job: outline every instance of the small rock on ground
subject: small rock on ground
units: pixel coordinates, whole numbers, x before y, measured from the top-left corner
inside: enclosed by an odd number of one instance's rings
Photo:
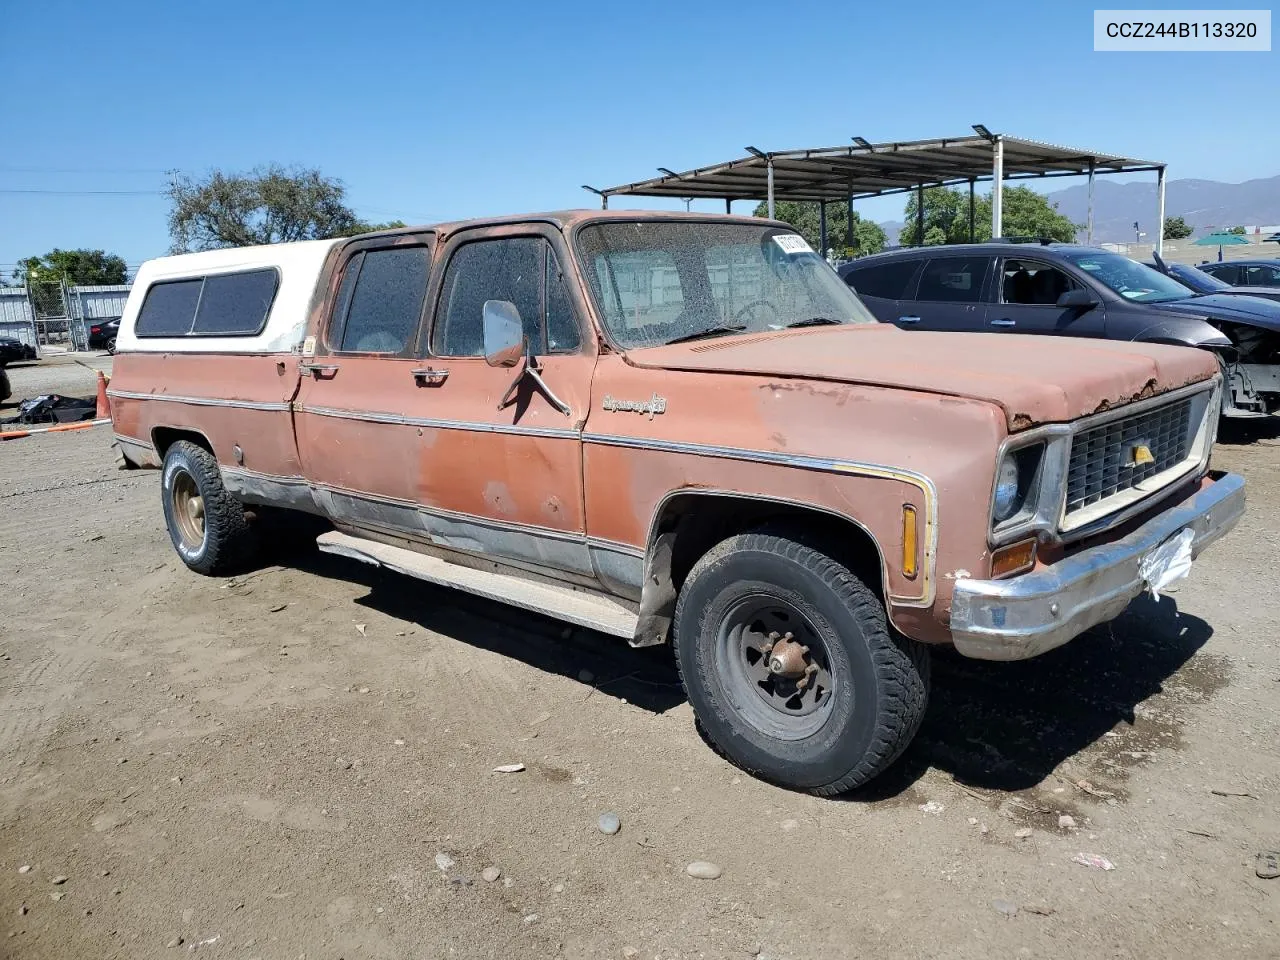
[[[29,873],[33,868],[29,865],[21,865],[18,871],[20,874],[24,874]]]
[[[175,937],[168,941],[166,945],[167,948],[175,948],[181,946],[185,940],[180,935],[179,937]]]
[[[451,870],[456,864],[454,860],[447,854],[440,852],[435,857],[435,863],[438,869],[444,872]]]
[[[491,883],[499,879],[501,872],[499,868],[495,866],[485,867],[481,874],[483,880]]]
[[[61,885],[67,883],[68,877],[59,875],[52,878],[51,883],[54,885]]]
[[[621,825],[620,819],[617,814],[610,812],[599,815],[598,822],[598,829],[603,833],[610,835],[618,833]]]
[[[1017,905],[1007,900],[997,899],[992,902],[992,906],[1000,913],[1011,917],[1017,915],[1019,909]]]
[[[718,865],[707,861],[693,861],[686,868],[686,873],[691,877],[698,879],[704,879],[711,880],[719,878],[723,872],[722,868]]]
[[[1033,830],[1029,828],[1021,828],[1015,832],[1014,837],[1021,839],[1025,839],[1031,837],[1033,834]]]
[[[1280,851],[1263,851],[1257,855],[1255,863],[1255,874],[1261,879],[1274,879],[1280,876]]]
[[[1059,815],[1058,822],[1059,829],[1072,830],[1078,828],[1075,820],[1071,815]]]
[[[584,669],[579,671],[578,676],[579,681],[585,684],[589,684],[594,682],[595,676],[590,670]]]

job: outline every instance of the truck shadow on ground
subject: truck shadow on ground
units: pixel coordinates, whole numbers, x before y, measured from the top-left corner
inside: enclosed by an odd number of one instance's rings
[[[1113,730],[1135,729],[1137,705],[1166,689],[1167,681],[1181,670],[1212,635],[1212,628],[1201,618],[1179,612],[1172,596],[1157,603],[1144,594],[1115,622],[1095,628],[1064,646],[1032,660],[1006,663],[968,660],[949,650],[935,654],[931,703],[919,735],[892,770],[848,799],[871,801],[895,796],[917,781],[931,767],[948,773],[959,783],[987,790],[1009,792],[1030,789]],[[1204,678],[1189,668],[1178,682],[1208,696],[1223,680],[1210,669]],[[1177,743],[1172,734],[1162,739],[1158,731],[1145,731],[1143,745],[1168,749]]]
[[[1171,596],[1156,603],[1144,595],[1113,623],[1096,628],[1061,648],[1031,660],[1007,663],[968,660],[950,651],[934,652],[931,702],[919,735],[900,760],[876,781],[845,799],[866,802],[889,799],[903,793],[933,767],[972,787],[1001,792],[1030,789],[1114,728],[1135,724],[1135,707],[1160,691],[1209,639],[1213,629],[1202,619],[1180,612]],[[654,713],[664,712],[686,701],[669,646],[632,651],[623,641],[528,612],[333,557],[316,555],[295,565],[321,576],[364,583],[370,592],[357,603],[475,647],[510,657],[543,672],[558,674]],[[1155,746],[1171,749],[1175,741],[1168,738]],[[1206,680],[1206,696],[1217,685]]]
[[[324,577],[363,583],[370,591],[356,603],[463,643],[520,661],[540,671],[564,676],[606,695],[659,714],[686,701],[669,646],[632,650],[623,640],[534,613],[341,558],[316,553],[310,557],[291,560],[291,565]]]

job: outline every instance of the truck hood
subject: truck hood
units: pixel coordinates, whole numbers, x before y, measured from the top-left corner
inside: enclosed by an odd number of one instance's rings
[[[906,332],[888,324],[821,327],[746,334],[626,351],[626,362],[644,368],[805,379],[909,390],[987,401],[1003,409],[1010,432],[1044,423],[1069,421],[1127,402],[1152,396],[1212,377],[1218,370],[1216,359],[1207,352],[1183,347],[1009,334]]]
[[[1182,316],[1192,316],[1203,319],[1215,319],[1248,324],[1274,331],[1280,331],[1280,303],[1271,300],[1234,293],[1217,293],[1196,296],[1176,301],[1163,302],[1156,305],[1161,311]]]

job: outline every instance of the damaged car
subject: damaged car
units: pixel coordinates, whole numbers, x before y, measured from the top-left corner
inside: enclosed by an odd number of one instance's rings
[[[1221,292],[1198,293],[1171,276],[1116,253],[1093,247],[1053,243],[1021,244],[998,242],[908,249],[863,258],[841,267],[839,273],[880,321],[908,329],[1052,335],[1192,346],[1213,352],[1223,372],[1222,416],[1248,418],[1280,413],[1280,313],[1264,302]]]

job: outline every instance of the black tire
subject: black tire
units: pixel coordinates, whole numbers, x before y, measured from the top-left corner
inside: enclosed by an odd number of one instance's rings
[[[6,370],[4,366],[0,366],[0,403],[3,403],[9,399],[12,394],[11,384]]]
[[[783,786],[828,797],[865,784],[890,766],[912,740],[923,718],[928,698],[930,663],[927,648],[889,630],[882,602],[851,570],[789,532],[756,532],[732,536],[714,547],[695,564],[680,592],[675,613],[674,642],[677,663],[691,705],[708,738],[729,760],[750,773]],[[726,622],[751,618],[754,604],[777,604],[784,622],[798,614],[797,635],[810,637],[806,663],[827,662],[815,675],[831,681],[824,700],[817,699],[810,713],[801,716],[779,706],[790,682],[771,676],[760,682],[750,674],[749,649],[737,665],[730,650],[739,642],[744,650],[761,632],[752,627],[726,631]],[[786,699],[786,707],[801,701]]]
[[[107,342],[105,348],[109,355],[114,355],[116,351],[116,338],[112,337]]]
[[[210,452],[189,441],[177,441],[165,453],[162,475],[162,501],[166,525],[175,549],[189,568],[201,574],[212,576],[228,574],[242,568],[254,553],[255,539],[240,502],[225,489],[217,462]],[[199,505],[191,503],[196,497]]]

